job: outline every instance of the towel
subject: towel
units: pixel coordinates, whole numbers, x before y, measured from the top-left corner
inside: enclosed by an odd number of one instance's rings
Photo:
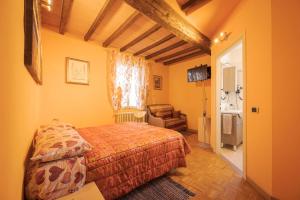
[[[222,114],[222,133],[225,134],[229,135],[232,134],[232,114]]]

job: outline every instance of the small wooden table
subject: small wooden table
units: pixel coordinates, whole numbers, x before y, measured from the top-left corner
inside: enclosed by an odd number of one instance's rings
[[[209,115],[205,117],[199,117],[198,120],[198,140],[199,142],[209,144],[210,142],[210,135],[211,129],[210,131],[211,122],[211,118]]]
[[[104,198],[95,183],[96,182],[92,182],[85,185],[85,186],[78,191],[75,192],[60,198],[57,200],[104,200]]]

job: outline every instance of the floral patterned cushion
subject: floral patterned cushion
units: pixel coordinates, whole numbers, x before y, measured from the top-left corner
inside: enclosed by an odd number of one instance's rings
[[[87,151],[91,150],[91,145],[83,139],[75,129],[70,125],[60,123],[58,124],[50,125],[41,127],[38,131],[37,135],[35,136],[34,143],[34,153],[30,160],[34,161],[41,161],[43,162],[55,160],[81,155]]]
[[[54,161],[42,163],[43,162],[30,162],[27,171],[25,181],[25,188],[26,196],[28,200],[44,199],[50,200],[58,198],[65,195],[76,191],[84,185],[86,177],[86,171],[85,160],[83,156],[81,157],[76,157]]]
[[[55,119],[53,120],[52,120],[50,124],[45,125],[41,125],[37,132],[37,135],[40,135],[47,132],[47,130],[54,130],[52,129],[61,130],[73,128],[74,130],[75,128],[72,124],[68,123],[62,122],[56,119]]]

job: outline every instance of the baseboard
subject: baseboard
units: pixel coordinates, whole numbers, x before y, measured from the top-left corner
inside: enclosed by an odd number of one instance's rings
[[[269,194],[263,189],[254,182],[251,178],[247,177],[246,178],[246,182],[250,184],[264,199],[269,200],[278,200],[280,199],[276,198]]]

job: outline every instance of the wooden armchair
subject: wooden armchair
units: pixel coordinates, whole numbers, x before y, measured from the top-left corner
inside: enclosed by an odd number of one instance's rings
[[[151,125],[165,128],[172,129],[178,131],[183,131],[187,129],[187,116],[179,111],[174,111],[174,109],[172,105],[168,104],[155,104],[153,105],[148,105],[147,111],[148,123]]]

